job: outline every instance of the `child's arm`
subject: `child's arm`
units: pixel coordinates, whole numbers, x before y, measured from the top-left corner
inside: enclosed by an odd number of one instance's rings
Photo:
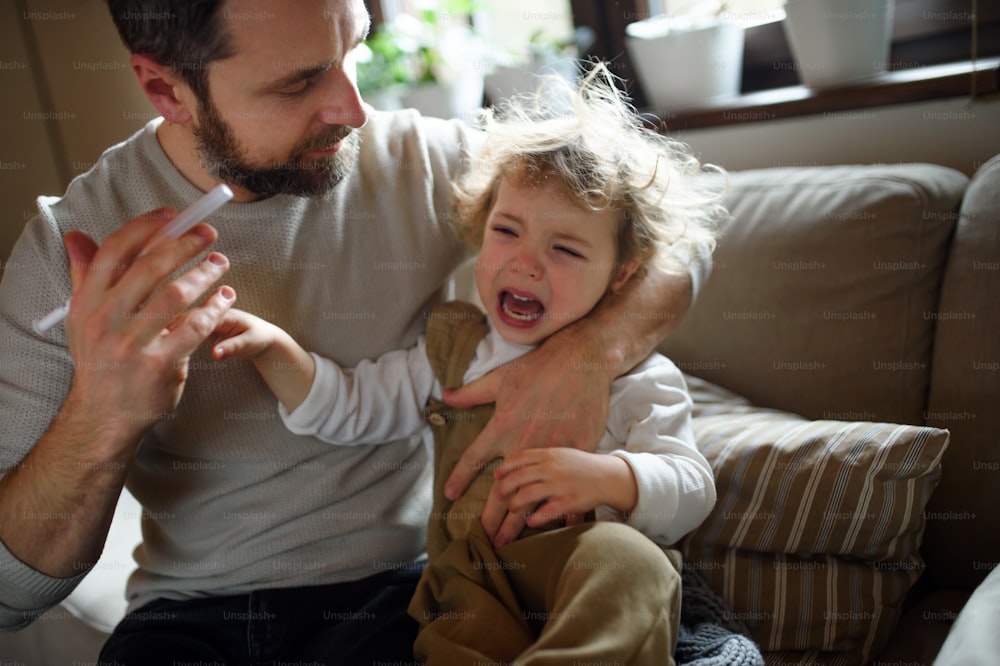
[[[423,408],[430,395],[440,395],[441,388],[434,377],[422,338],[411,349],[391,351],[374,360],[363,360],[354,369],[344,370],[331,360],[307,352],[282,329],[245,312],[234,311],[215,332],[224,339],[213,346],[213,356],[219,360],[233,356],[251,359],[281,404],[280,415],[286,427],[297,434],[314,436],[325,442],[340,445],[378,444],[401,440],[417,432],[425,425]]]
[[[236,309],[231,309],[215,332],[218,342],[213,346],[212,355],[216,360],[237,357],[251,360],[275,396],[288,412],[293,412],[305,399],[309,393],[316,371],[316,364],[312,356],[304,349],[284,330],[252,314]]]

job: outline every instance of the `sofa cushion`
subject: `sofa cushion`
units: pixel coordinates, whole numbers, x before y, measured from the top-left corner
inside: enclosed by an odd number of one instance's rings
[[[926,164],[761,169],[729,173],[725,201],[732,214],[722,233],[714,258],[714,269],[688,315],[660,349],[683,369],[728,388],[758,403],[811,417],[922,424],[929,382],[931,353],[942,272],[967,177],[955,170]]]
[[[947,431],[924,427],[870,422],[811,421],[789,413],[752,406],[749,402],[695,377],[688,382],[696,404],[694,429],[701,450],[714,468],[719,499],[710,517],[682,543],[687,565],[698,570],[750,628],[763,651],[810,651],[807,661],[815,662],[823,655],[843,664],[864,663],[884,647],[899,618],[901,603],[924,567],[919,550],[924,524],[923,508],[940,478],[940,462],[949,440]]]

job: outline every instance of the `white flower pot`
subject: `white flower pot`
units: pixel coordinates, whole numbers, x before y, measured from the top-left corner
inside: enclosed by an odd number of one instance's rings
[[[363,100],[377,110],[389,111],[396,110],[403,108],[401,96],[405,89],[405,86],[392,86],[392,87],[370,90],[362,93]]]
[[[483,77],[475,72],[467,75],[458,77],[454,81],[423,84],[412,88],[402,95],[401,100],[404,106],[417,109],[422,115],[443,118],[458,118],[470,124],[474,123],[477,111],[481,108],[483,97]]]
[[[714,21],[706,25],[678,27],[676,23],[666,18],[655,18],[632,23],[626,27],[626,47],[640,83],[650,105],[657,111],[672,111],[700,106],[739,94],[742,71],[744,39],[744,27],[735,24]]]
[[[492,104],[496,105],[515,95],[534,93],[548,76],[559,76],[571,83],[575,83],[577,75],[577,66],[575,58],[563,57],[540,60],[535,60],[519,66],[501,65],[485,77],[485,90]]]
[[[800,80],[807,86],[819,89],[835,87],[869,78],[886,70],[890,47],[894,0],[789,0],[785,7],[786,17],[784,25]]]

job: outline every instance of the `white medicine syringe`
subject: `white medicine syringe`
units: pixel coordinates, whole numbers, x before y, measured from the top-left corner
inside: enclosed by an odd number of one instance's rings
[[[183,234],[233,198],[234,194],[226,184],[219,184],[179,214],[159,231],[145,246],[150,247],[158,242],[167,238],[178,238]],[[33,328],[37,334],[42,335],[62,321],[69,314],[70,302],[69,298],[65,303],[42,318],[33,322]]]

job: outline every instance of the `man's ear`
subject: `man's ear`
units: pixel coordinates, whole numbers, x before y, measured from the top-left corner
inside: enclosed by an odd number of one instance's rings
[[[609,286],[609,291],[616,292],[621,289],[637,270],[641,264],[637,261],[633,260],[624,264],[618,271],[612,280]]]
[[[186,83],[181,79],[173,69],[158,62],[150,56],[141,54],[133,54],[130,59],[130,64],[146,97],[162,116],[170,123],[182,125],[192,120],[194,115],[191,107],[194,103],[194,97]]]

